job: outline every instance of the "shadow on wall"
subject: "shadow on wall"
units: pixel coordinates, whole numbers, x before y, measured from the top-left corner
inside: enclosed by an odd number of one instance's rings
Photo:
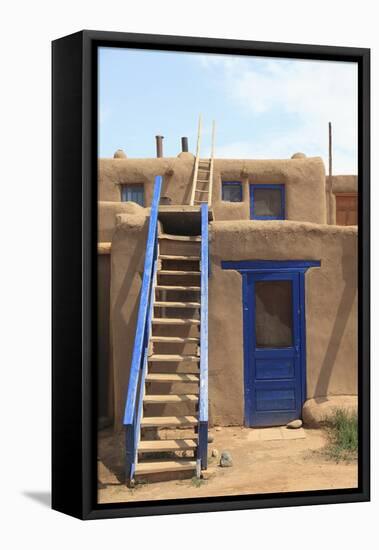
[[[112,346],[113,350],[119,350],[117,355],[113,361],[114,369],[114,427],[117,431],[123,427],[119,425],[120,417],[120,413],[123,409],[125,404],[124,402],[128,386],[130,366],[131,362],[133,346],[129,346],[125,350],[125,344],[121,343],[127,338],[128,332],[128,327],[136,327],[140,298],[139,291],[136,296],[135,301],[131,310],[128,323],[124,318],[123,312],[130,290],[131,284],[138,271],[140,282],[142,285],[142,275],[140,270],[141,262],[141,257],[144,258],[144,249],[142,249],[139,242],[137,242],[132,255],[128,259],[128,266],[123,278],[112,312],[112,326],[117,328],[117,333],[113,338],[117,340]],[[127,372],[126,380],[119,380],[120,355],[123,357],[123,363]],[[129,336],[134,343],[134,331]],[[119,402],[122,398],[122,403]]]
[[[356,277],[351,277],[351,249],[349,240],[346,239],[343,244],[342,257],[342,277],[344,282],[344,286],[341,298],[336,315],[328,346],[320,370],[319,378],[314,393],[315,397],[323,396],[327,396],[331,376],[341,342],[354,302],[357,290]]]

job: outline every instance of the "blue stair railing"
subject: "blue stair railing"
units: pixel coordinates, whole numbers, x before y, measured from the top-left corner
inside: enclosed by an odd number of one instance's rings
[[[197,474],[200,478],[200,470],[205,470],[207,467],[208,445],[208,286],[209,264],[208,239],[208,204],[201,204],[201,298],[200,321],[200,378],[199,401],[198,447],[197,464]]]
[[[134,477],[137,460],[137,453],[140,434],[140,428],[146,372],[147,372],[149,335],[150,336],[154,297],[154,283],[157,267],[158,235],[158,213],[162,184],[162,176],[156,176],[152,201],[146,248],[143,277],[142,281],[135,339],[132,357],[127,396],[125,407],[123,424],[125,428],[126,460],[126,481],[129,485]]]

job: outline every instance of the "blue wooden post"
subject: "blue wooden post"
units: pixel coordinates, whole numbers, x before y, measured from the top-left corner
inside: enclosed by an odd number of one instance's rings
[[[208,274],[209,276],[208,267],[209,258],[208,249],[208,205],[204,203],[201,207],[201,305],[200,315],[201,317],[200,340],[200,380],[199,403],[198,449],[198,459],[200,459],[201,469],[207,469],[208,439]]]
[[[142,404],[137,398],[138,385],[144,383],[144,377],[146,369],[146,338],[148,327],[151,297],[151,287],[154,274],[154,267],[157,248],[156,248],[158,213],[162,182],[162,176],[156,176],[150,215],[143,276],[140,294],[140,298],[135,339],[129,377],[129,381],[123,423],[125,427],[126,461],[126,480],[129,484],[133,479],[136,461],[136,454],[140,427],[141,409]]]

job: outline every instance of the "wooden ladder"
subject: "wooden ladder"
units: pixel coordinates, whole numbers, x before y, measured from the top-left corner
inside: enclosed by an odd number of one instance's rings
[[[202,119],[200,114],[199,119],[196,155],[190,202],[192,206],[196,205],[207,204],[210,208],[212,199],[213,176],[214,160],[215,130],[215,121],[212,122],[212,135],[211,154],[210,158],[201,159],[200,156],[201,134],[202,126]]]

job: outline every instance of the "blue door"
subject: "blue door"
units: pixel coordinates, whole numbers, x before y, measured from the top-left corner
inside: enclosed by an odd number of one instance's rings
[[[243,273],[244,300],[245,396],[245,423],[250,427],[284,425],[295,419],[300,418],[305,393],[304,312],[304,272],[259,271]]]

